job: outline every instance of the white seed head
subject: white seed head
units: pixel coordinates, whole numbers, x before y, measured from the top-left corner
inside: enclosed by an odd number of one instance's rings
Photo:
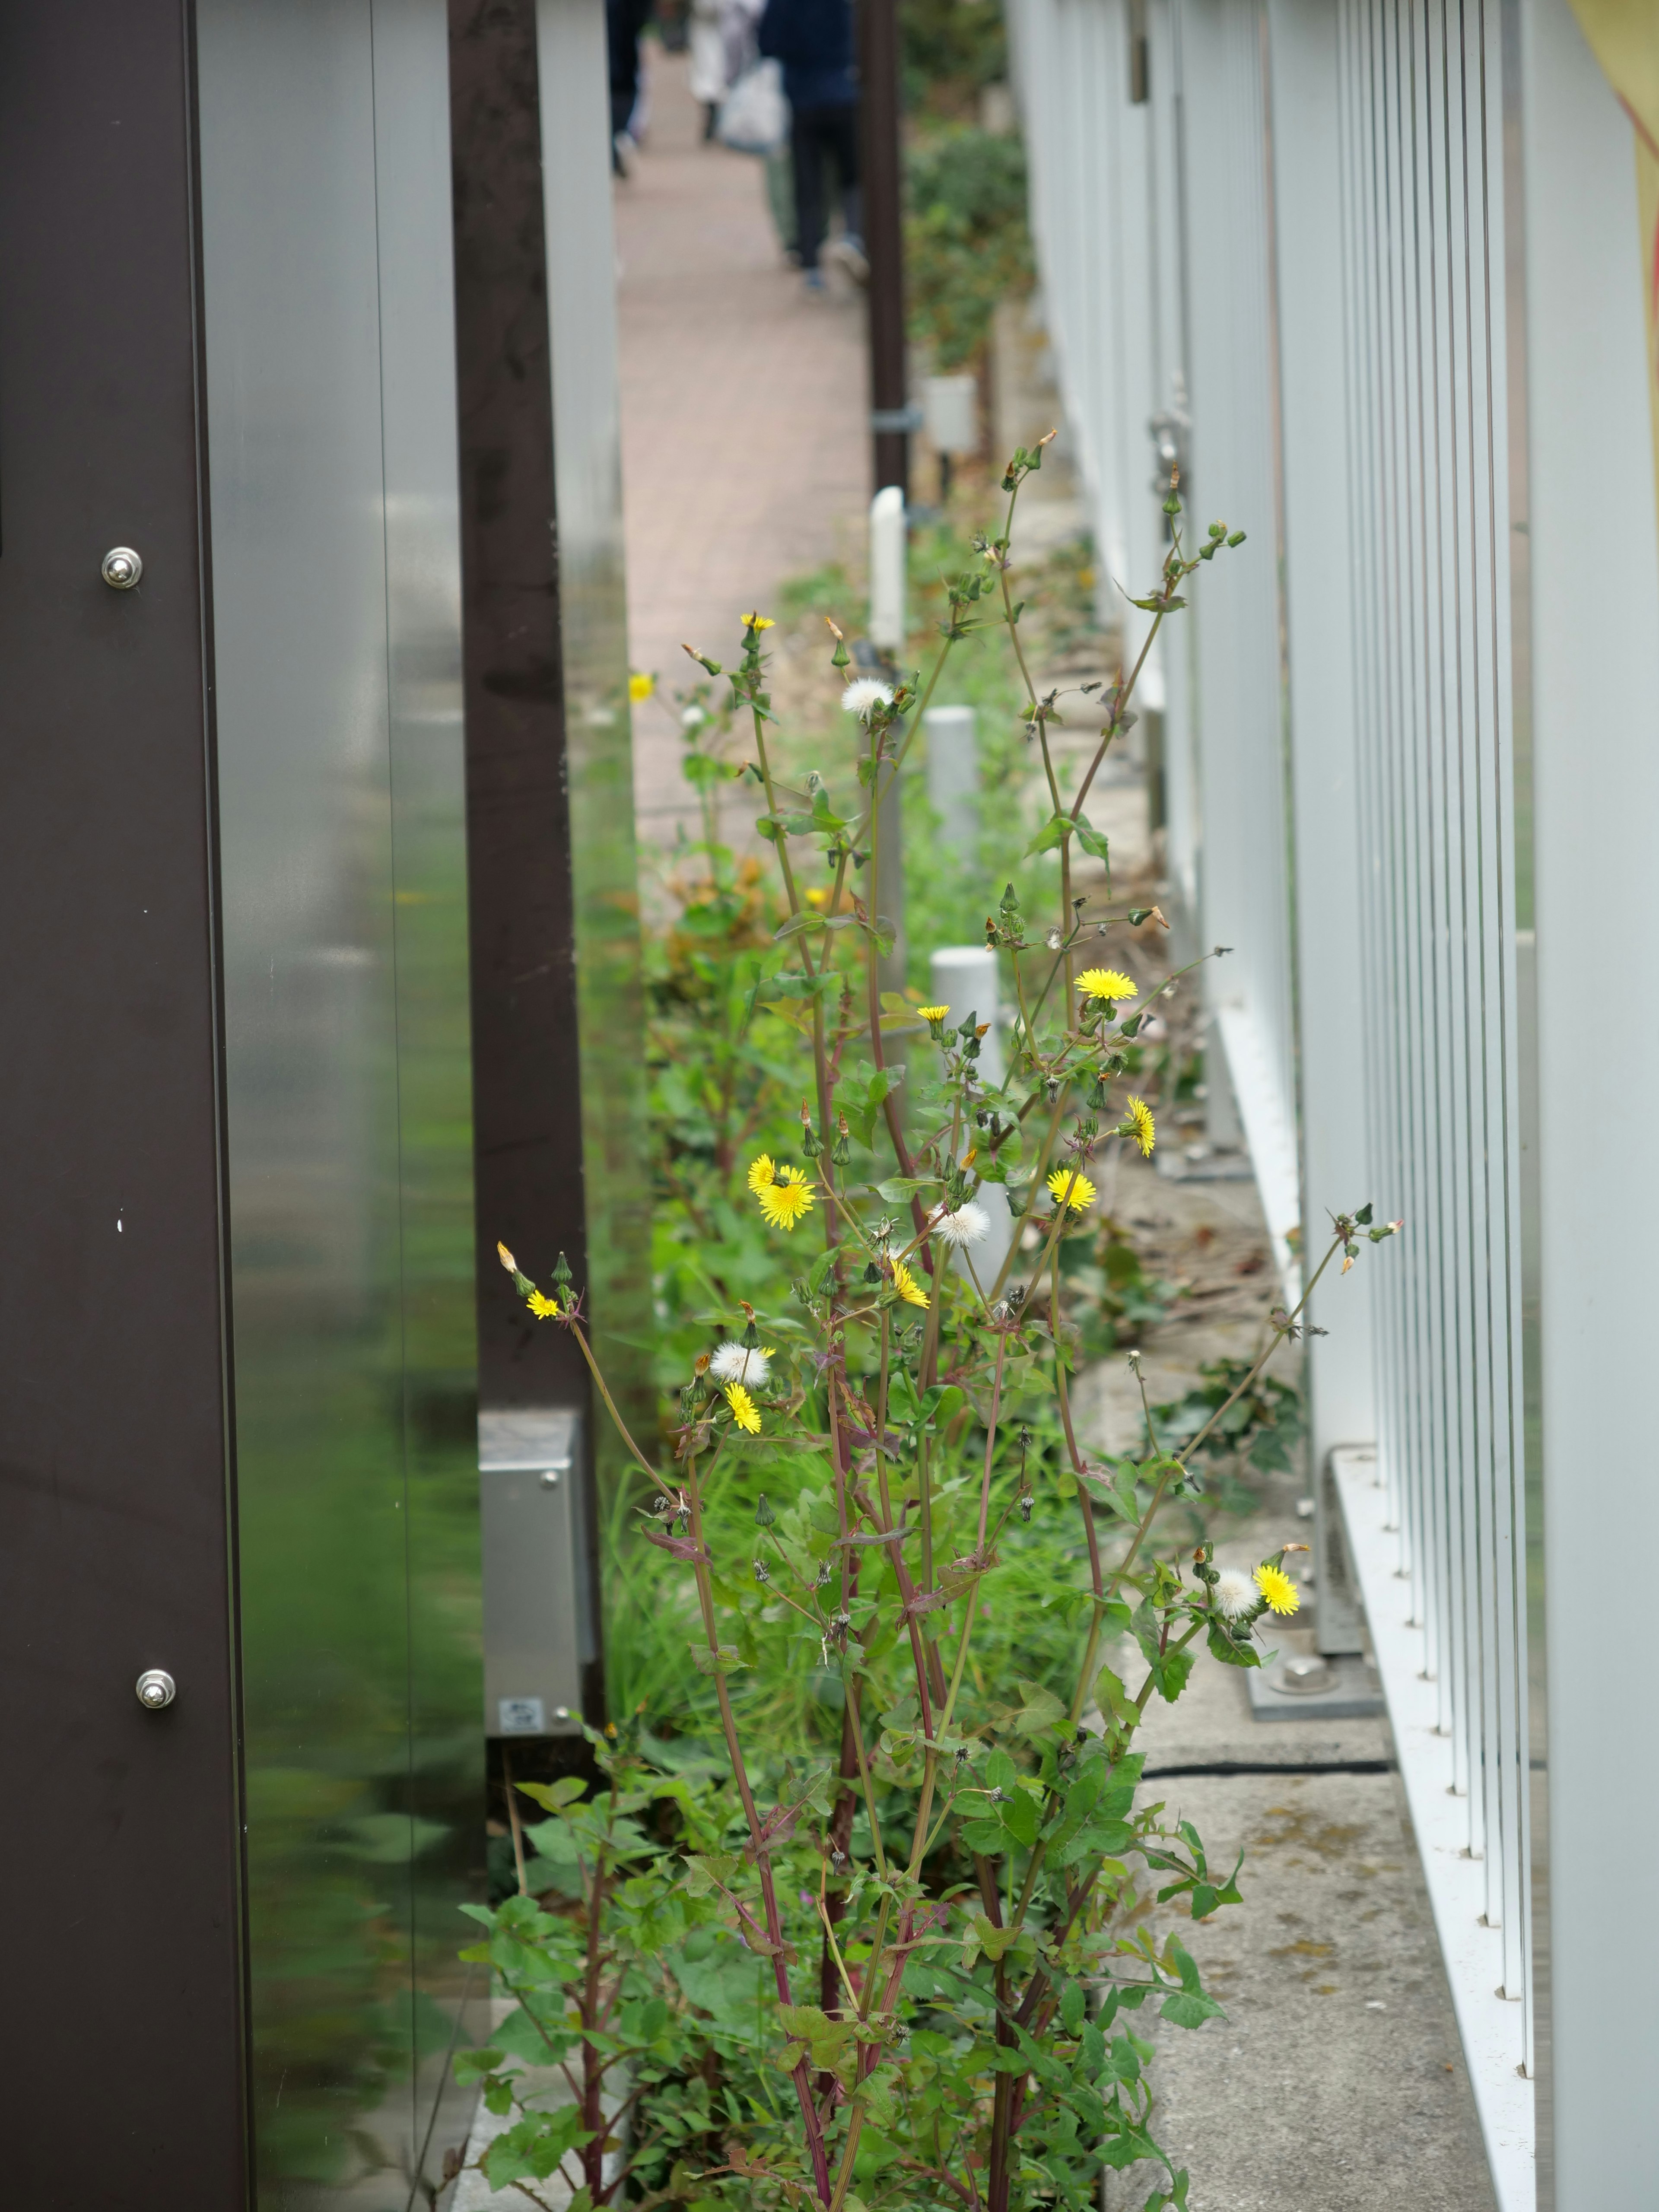
[[[953,1211],[943,1213],[933,1225],[934,1233],[949,1244],[961,1248],[976,1244],[983,1241],[988,1234],[990,1226],[989,1218],[984,1209],[970,1200]]]
[[[843,710],[866,720],[872,706],[890,705],[894,696],[891,688],[874,678],[856,678],[845,686],[842,702]]]
[[[699,706],[693,704],[684,708],[681,716],[682,727],[688,731],[695,730],[708,719],[705,710]]]
[[[769,1358],[759,1347],[750,1348],[735,1340],[726,1340],[717,1349],[711,1359],[709,1371],[715,1380],[722,1383],[741,1382],[751,1389],[765,1387],[769,1375]]]
[[[1235,1620],[1260,1606],[1261,1595],[1251,1576],[1239,1569],[1223,1570],[1214,1586],[1215,1608],[1230,1620]]]

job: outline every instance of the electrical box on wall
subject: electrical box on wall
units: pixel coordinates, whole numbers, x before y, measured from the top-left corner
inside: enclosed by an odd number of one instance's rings
[[[583,1417],[576,1408],[552,1407],[481,1412],[479,1419],[486,1735],[506,1738],[578,1735],[582,1725],[582,1670],[593,1651],[585,1549]]]

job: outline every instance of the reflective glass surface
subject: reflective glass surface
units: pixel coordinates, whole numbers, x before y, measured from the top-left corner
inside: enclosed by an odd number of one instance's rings
[[[466,931],[447,46],[444,0],[201,0],[198,9],[252,2045],[260,2212],[405,2212],[466,2115],[444,2099],[447,2057],[466,2008],[457,1907],[474,1880],[483,1840]]]

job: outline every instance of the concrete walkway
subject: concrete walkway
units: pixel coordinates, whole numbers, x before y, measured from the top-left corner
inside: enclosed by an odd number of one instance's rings
[[[825,293],[811,295],[785,259],[768,210],[761,162],[701,141],[702,113],[687,90],[685,61],[648,41],[649,129],[630,177],[616,186],[624,489],[631,662],[673,689],[696,675],[679,647],[687,640],[724,660],[737,641],[736,617],[758,604],[763,612],[784,580],[840,557],[857,543],[868,495],[867,392],[863,299],[832,269]],[[678,777],[679,737],[669,715],[650,704],[635,712],[635,799],[641,836],[662,838],[694,815]]]

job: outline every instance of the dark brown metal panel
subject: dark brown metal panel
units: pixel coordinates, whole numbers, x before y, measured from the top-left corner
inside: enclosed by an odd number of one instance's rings
[[[220,1191],[188,25],[179,0],[6,0],[0,6],[0,1672],[6,1682],[6,1785],[0,1813],[8,1996],[0,2023],[8,2202],[150,2212],[225,2211],[246,2201],[235,1759],[222,1346]],[[101,556],[119,544],[143,555],[140,587],[118,593],[100,580]],[[177,1677],[177,1704],[147,1714],[133,1686],[149,1665]]]
[[[544,1281],[562,1247],[580,1285],[586,1280],[574,910],[560,606],[535,0],[450,0],[462,546],[481,1405],[586,1405],[587,1382],[576,1346],[563,1330],[532,1324],[506,1288],[495,1244],[505,1237],[530,1272]]]
[[[902,220],[903,189],[900,101],[900,58],[896,0],[858,0],[862,92],[860,158],[866,246],[870,266],[868,293],[871,404],[873,416],[890,418],[905,410],[908,398]],[[873,434],[873,490],[896,484],[908,496],[909,439],[902,429],[877,428]]]

